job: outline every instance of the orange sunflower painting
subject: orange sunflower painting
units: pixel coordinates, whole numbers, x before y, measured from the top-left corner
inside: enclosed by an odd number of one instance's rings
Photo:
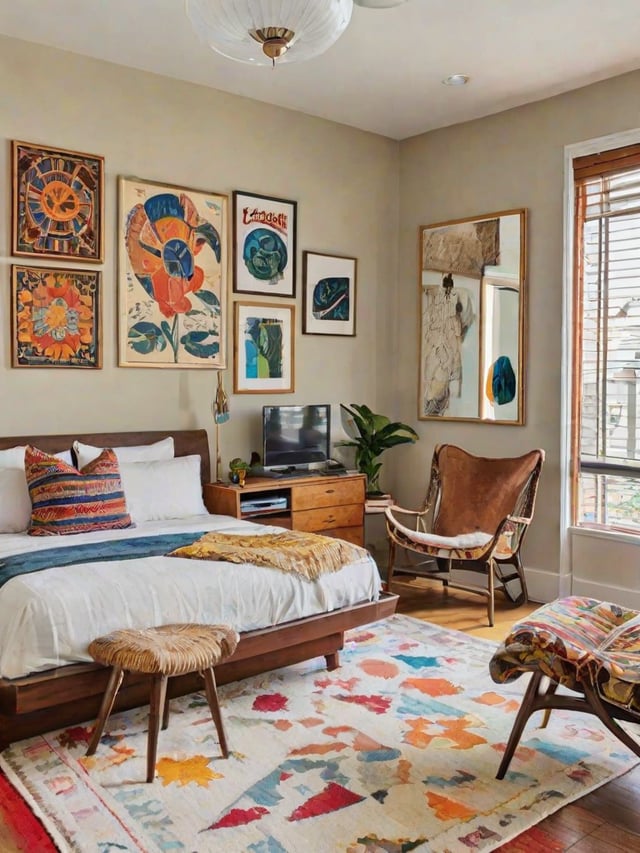
[[[13,300],[13,366],[64,367],[101,368],[100,329],[100,273],[16,266],[12,266]]]

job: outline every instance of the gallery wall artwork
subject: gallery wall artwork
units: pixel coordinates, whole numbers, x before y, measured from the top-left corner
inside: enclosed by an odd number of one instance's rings
[[[119,362],[121,366],[191,368],[224,368],[226,364],[225,325],[228,257],[227,248],[227,197],[220,194],[154,183],[133,178],[119,178]]]
[[[103,258],[104,159],[100,156],[62,149],[50,148],[24,142],[12,141],[12,251],[14,255],[47,258],[71,259],[81,261],[101,262]]]
[[[354,336],[356,332],[356,289],[357,259],[305,251],[303,257],[303,333],[310,334],[339,335]]]
[[[236,302],[234,306],[234,393],[281,393],[294,391],[294,331],[295,305],[283,306],[265,303]]]
[[[239,191],[233,191],[234,292],[240,293],[287,297],[295,297],[296,277],[296,228],[297,202]]]
[[[468,420],[517,425],[524,424],[524,347],[526,210],[518,209],[426,226],[419,228],[420,248],[419,292],[420,332],[418,414],[420,419]]]
[[[62,367],[101,368],[101,308],[100,273],[96,271],[81,271],[12,265],[12,363],[14,367]]]

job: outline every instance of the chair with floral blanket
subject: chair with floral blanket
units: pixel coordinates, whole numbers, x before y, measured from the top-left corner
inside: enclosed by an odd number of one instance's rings
[[[612,733],[640,757],[640,743],[619,725],[617,720],[640,723],[640,613],[614,604],[583,597],[571,596],[543,606],[515,625],[490,662],[490,675],[496,683],[510,682],[529,671],[532,675],[511,733],[497,776],[501,780],[506,773],[528,719],[537,710],[545,710],[544,727],[553,708],[584,712],[596,715]],[[556,694],[560,685],[582,695]]]
[[[494,593],[496,582],[515,606],[527,601],[526,581],[519,550],[533,516],[536,492],[545,454],[538,448],[516,458],[493,458],[476,456],[454,445],[442,444],[435,447],[427,496],[420,511],[414,511],[393,506],[385,510],[389,543],[387,586],[389,590],[395,573],[438,579],[444,585],[486,596],[490,626],[494,621]],[[421,555],[422,562],[395,567],[396,547]],[[483,577],[482,584],[454,579],[453,571],[479,572]]]

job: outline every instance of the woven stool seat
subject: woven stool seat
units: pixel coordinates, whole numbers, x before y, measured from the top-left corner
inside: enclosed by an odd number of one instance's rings
[[[98,663],[111,667],[111,672],[87,754],[89,756],[95,753],[126,672],[148,674],[151,678],[150,712],[148,735],[147,782],[154,781],[158,734],[162,718],[162,729],[167,729],[169,715],[169,702],[167,696],[167,678],[197,672],[204,678],[207,699],[216,728],[223,757],[229,756],[218,700],[214,671],[214,666],[224,661],[234,653],[239,639],[238,633],[229,625],[185,624],[172,624],[142,629],[121,629],[96,639],[88,647],[89,654]]]
[[[94,640],[88,647],[89,654],[96,662],[109,666],[118,666],[128,671],[169,676],[181,675],[210,668],[230,656],[235,650],[239,637],[234,629],[226,625],[186,624],[174,624],[142,629],[121,629]]]

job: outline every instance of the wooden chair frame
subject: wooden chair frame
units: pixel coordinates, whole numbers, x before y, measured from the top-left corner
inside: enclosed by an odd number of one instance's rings
[[[386,511],[389,546],[388,570],[386,587],[389,591],[395,574],[405,574],[439,580],[443,585],[480,595],[486,598],[489,625],[493,626],[494,622],[496,580],[510,602],[517,606],[526,602],[528,598],[525,574],[520,555],[520,549],[533,516],[538,483],[544,459],[544,452],[538,449],[536,461],[515,502],[513,513],[503,518],[489,542],[472,558],[460,558],[458,548],[446,557],[444,547],[425,544],[397,529],[394,516],[401,515],[413,520],[414,528],[419,533],[428,533],[437,519],[442,497],[442,477],[439,456],[448,445],[436,445],[432,459],[429,485],[426,497],[421,509],[416,511],[394,506]],[[487,578],[486,586],[460,582],[453,577],[452,572],[459,569],[483,573]],[[417,564],[399,567],[395,564],[397,547],[423,555],[426,559]],[[515,593],[509,585],[516,581],[521,591]],[[504,566],[511,566],[514,570],[505,574]],[[510,545],[505,549],[506,534],[508,534]]]

